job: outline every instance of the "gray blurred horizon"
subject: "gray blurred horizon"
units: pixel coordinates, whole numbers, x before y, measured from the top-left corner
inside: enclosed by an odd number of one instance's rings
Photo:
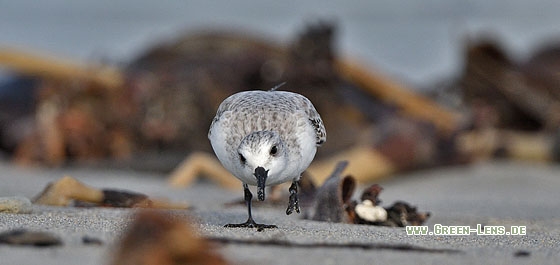
[[[274,41],[288,43],[306,24],[321,20],[334,21],[338,25],[337,46],[340,53],[358,59],[367,65],[403,82],[418,87],[430,85],[439,80],[452,77],[460,70],[463,40],[483,34],[493,36],[516,58],[522,59],[543,45],[559,39],[560,33],[560,2],[549,0],[524,1],[446,0],[341,1],[270,1],[185,1],[179,0],[157,1],[138,0],[108,1],[73,1],[67,0],[33,1],[28,0],[12,1],[0,0],[0,47],[16,47],[86,62],[104,60],[114,63],[125,63],[152,46],[178,36],[182,33],[204,29],[231,29],[240,30],[256,35],[260,34]]]

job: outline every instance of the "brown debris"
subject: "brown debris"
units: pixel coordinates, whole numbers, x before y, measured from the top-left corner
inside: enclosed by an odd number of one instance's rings
[[[383,188],[378,184],[374,184],[365,189],[362,193],[359,201],[351,200],[355,187],[355,179],[349,175],[341,179],[341,175],[347,164],[347,161],[341,161],[332,174],[316,192],[313,220],[331,222],[339,222],[396,227],[402,227],[410,225],[421,225],[432,215],[428,212],[423,213],[417,211],[416,207],[411,206],[407,203],[402,201],[395,202],[392,206],[385,208],[380,207],[381,200],[378,198]]]
[[[479,41],[468,43],[465,53],[465,69],[456,85],[462,95],[471,116],[470,125],[467,129],[458,132],[455,143],[459,152],[474,161],[486,159],[501,158],[538,162],[551,162],[558,161],[558,148],[560,141],[560,90],[557,73],[560,68],[557,44],[536,52],[532,58],[525,62],[517,62],[510,57],[500,43],[493,39],[484,39]]]
[[[379,194],[380,194],[383,189],[380,185],[376,184],[375,184],[364,190],[362,194],[360,199],[363,201],[366,200],[368,200],[372,201],[373,205],[377,205],[381,203],[381,200],[378,199]]]
[[[546,89],[530,79],[517,64],[513,62],[495,41],[483,41],[467,48],[467,59],[465,72],[461,82],[465,100],[470,103],[476,108],[487,108],[497,116],[494,121],[477,121],[476,125],[482,123],[499,128],[536,129],[549,126],[556,128],[560,124],[548,124],[553,121],[557,121],[558,112],[560,108],[560,98],[555,97],[555,90],[560,88]]]
[[[315,197],[315,210],[312,218],[313,220],[330,222],[347,222],[347,218],[345,214],[345,208],[355,188],[355,180],[351,177],[340,178],[340,176],[346,167],[348,163],[346,160],[338,163],[335,169],[331,175],[317,191]]]
[[[432,215],[428,212],[418,212],[417,208],[412,206],[406,202],[402,201],[398,201],[389,207],[384,208],[386,213],[383,213],[383,218],[378,218],[374,221],[369,219],[365,216],[360,216],[360,214],[356,212],[358,205],[366,202],[366,205],[377,206],[380,201],[377,197],[378,192],[371,193],[372,190],[379,191],[383,190],[378,184],[374,184],[364,191],[362,195],[362,199],[360,203],[353,201],[350,207],[347,208],[348,215],[352,217],[350,223],[395,227],[416,226],[424,224],[427,219]],[[369,211],[381,210],[370,207]],[[369,203],[373,201],[373,204]]]
[[[118,248],[110,264],[121,265],[152,265],[207,264],[218,265],[227,263],[222,257],[218,255],[207,241],[199,237],[188,221],[177,218],[155,211],[140,211],[134,218],[134,220],[118,245]]]
[[[48,184],[46,188],[38,195],[32,201],[38,204],[56,206],[61,206],[102,207],[151,208],[174,209],[184,209],[189,207],[184,204],[171,202],[161,199],[154,199],[150,198],[146,195],[134,192],[108,189],[99,189],[88,186],[77,180],[69,176],[65,176],[57,181]]]
[[[103,189],[103,199],[100,206],[109,207],[125,207],[123,208],[138,207],[145,208],[150,207],[152,203],[148,196],[143,194],[132,192],[117,190],[113,190]]]
[[[20,164],[30,164],[39,163],[51,166],[59,166],[63,164],[70,158],[76,161],[82,161],[97,160],[108,157],[118,160],[129,158],[133,151],[133,133],[128,122],[131,118],[128,113],[131,102],[122,100],[123,95],[118,91],[107,90],[92,83],[80,82],[69,84],[63,82],[50,80],[43,80],[39,85],[32,133],[23,140],[17,147],[14,154],[15,161]]]
[[[388,219],[381,225],[395,227],[416,226],[423,225],[426,220],[431,216],[431,212],[423,212],[425,213],[417,212],[417,207],[411,207],[408,203],[400,201],[396,201],[393,205],[386,209],[388,213]]]
[[[43,191],[33,199],[33,203],[39,204],[57,206],[69,206],[74,200],[94,203],[98,203],[103,200],[104,196],[102,191],[88,186],[69,176],[65,176],[54,183],[49,183]]]

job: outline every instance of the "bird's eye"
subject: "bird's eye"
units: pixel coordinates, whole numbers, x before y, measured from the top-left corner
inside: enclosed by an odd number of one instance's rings
[[[239,154],[239,158],[240,160],[243,164],[246,163],[246,159],[240,152]]]
[[[270,154],[273,155],[273,156],[277,154],[278,150],[276,145],[272,146],[272,147],[270,151]]]

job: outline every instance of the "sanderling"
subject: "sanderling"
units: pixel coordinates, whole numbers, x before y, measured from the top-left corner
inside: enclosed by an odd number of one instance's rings
[[[275,228],[275,225],[258,224],[253,220],[251,212],[251,203],[252,195],[247,185],[257,186],[258,199],[262,202],[265,198],[265,186],[280,184],[291,180],[289,203],[286,214],[290,215],[293,211],[300,212],[297,196],[297,185],[303,171],[309,166],[315,155],[317,147],[326,141],[326,131],[320,116],[310,101],[300,94],[272,89],[268,91],[247,91],[234,94],[224,100],[219,107],[211,125],[208,136],[214,151],[223,166],[243,183],[244,197],[248,210],[248,219],[245,223],[237,224],[229,224],[225,227],[242,227]]]

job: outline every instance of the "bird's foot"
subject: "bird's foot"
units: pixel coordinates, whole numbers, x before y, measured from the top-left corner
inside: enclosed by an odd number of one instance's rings
[[[277,228],[277,226],[275,225],[257,224],[254,220],[250,219],[246,221],[247,222],[236,224],[227,224],[223,227],[232,228],[257,228],[258,231],[261,231],[265,229],[270,229]]]
[[[292,184],[289,189],[290,195],[289,199],[289,203],[288,207],[285,214],[290,215],[294,210],[298,213],[300,213],[300,209],[297,194],[297,181],[293,181]]]

